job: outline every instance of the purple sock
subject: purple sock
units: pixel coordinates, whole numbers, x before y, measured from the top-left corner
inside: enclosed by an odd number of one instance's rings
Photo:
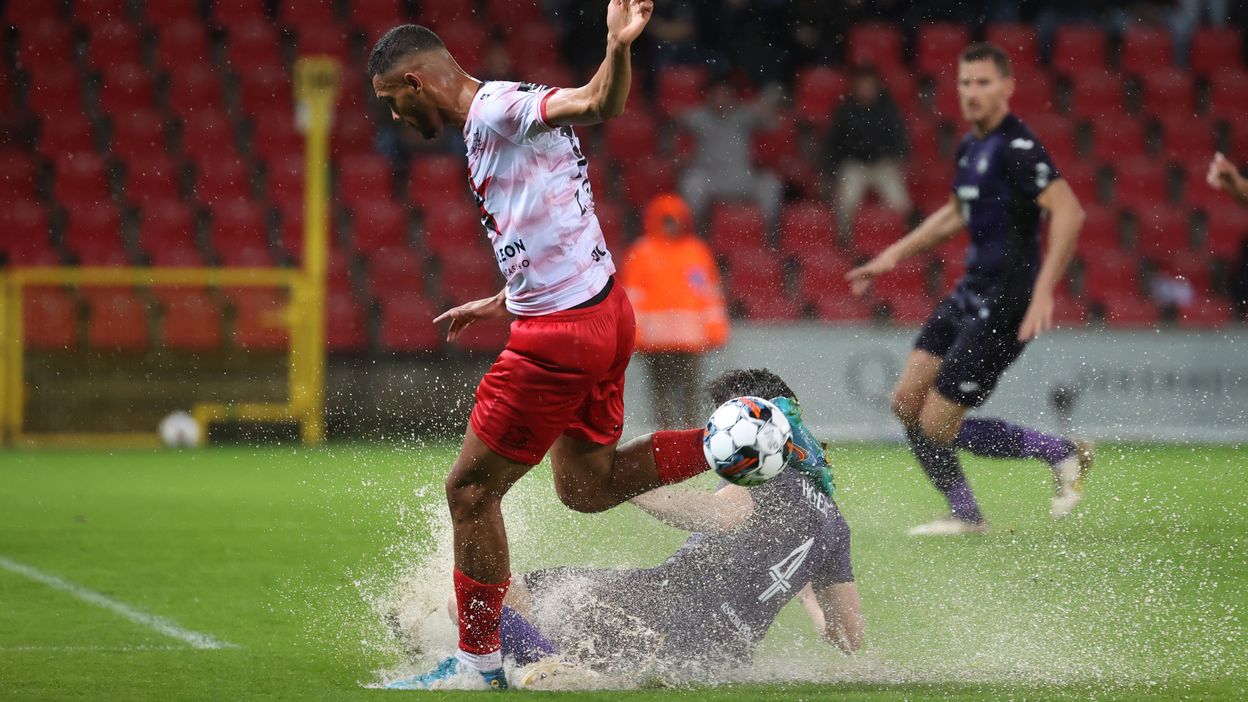
[[[932,482],[945,496],[955,517],[973,523],[981,523],[983,519],[974,496],[964,476],[954,448],[942,445],[932,440],[918,428],[909,428],[907,434],[912,450],[922,468]]]
[[[967,418],[953,442],[956,447],[968,450],[977,455],[996,458],[1037,458],[1054,466],[1075,452],[1075,445],[1066,438],[1044,433],[997,419],[985,418]]]
[[[518,612],[509,606],[504,605],[500,621],[502,652],[504,657],[511,656],[519,666],[530,664],[557,652],[555,646]]]

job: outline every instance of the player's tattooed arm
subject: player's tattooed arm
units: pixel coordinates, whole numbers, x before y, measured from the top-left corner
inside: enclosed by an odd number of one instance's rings
[[[956,199],[951,197],[950,201],[930,215],[916,228],[878,254],[867,263],[850,271],[845,277],[850,284],[854,295],[861,296],[866,292],[875,278],[894,269],[902,260],[933,248],[954,235],[964,227],[965,223]]]
[[[1018,339],[1025,342],[1053,328],[1053,312],[1055,305],[1055,288],[1062,278],[1074,254],[1079,234],[1085,218],[1085,212],[1069,185],[1063,178],[1050,183],[1037,198],[1037,204],[1049,213],[1049,244],[1034,287],[1032,298],[1018,332]]]
[[[558,126],[595,124],[623,113],[631,84],[631,45],[648,23],[653,12],[653,0],[609,0],[607,12],[608,37],[605,59],[589,82],[583,87],[557,90],[548,99],[545,106],[544,119],[550,124]]]
[[[1243,177],[1236,166],[1227,159],[1222,153],[1218,152],[1211,161],[1206,178],[1208,184],[1215,189],[1230,193],[1243,203],[1248,205],[1248,180]]]
[[[728,484],[714,493],[677,486],[661,487],[631,498],[630,502],[656,519],[672,527],[692,532],[715,533],[730,531],[738,527],[748,519],[753,509],[753,501],[747,488]]]
[[[446,338],[448,342],[454,341],[466,328],[479,321],[506,318],[510,314],[506,308],[505,289],[491,297],[469,302],[444,312],[432,321],[436,324],[449,319],[450,323]]]

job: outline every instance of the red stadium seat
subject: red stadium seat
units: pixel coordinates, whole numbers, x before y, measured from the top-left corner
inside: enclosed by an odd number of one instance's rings
[[[1081,193],[1076,191],[1085,210],[1085,219],[1078,242],[1078,252],[1089,258],[1098,257],[1103,251],[1111,251],[1117,254],[1122,248],[1121,230],[1117,211],[1093,201],[1085,201]]]
[[[165,348],[176,351],[195,352],[218,352],[223,347],[223,316],[221,304],[202,290],[181,290],[176,293],[163,296],[162,334]]]
[[[621,173],[622,194],[626,200],[640,211],[651,199],[660,194],[675,191],[678,166],[667,160],[659,158],[630,163]]]
[[[1166,165],[1158,160],[1145,156],[1123,157],[1114,163],[1114,182],[1115,202],[1130,209],[1148,208],[1152,206],[1169,202]]]
[[[171,80],[178,80],[177,69],[189,64],[213,64],[213,53],[204,24],[201,20],[194,18],[183,18],[172,22],[155,24],[156,35],[155,54],[158,64],[169,71]],[[182,4],[172,2],[168,5]]]
[[[909,158],[912,163],[926,165],[945,161],[952,162],[951,155],[940,152],[940,124],[936,119],[925,116],[918,112],[914,112],[907,115],[905,125],[910,144],[910,153]]]
[[[762,248],[765,244],[764,222],[762,212],[755,206],[738,203],[726,203],[715,206],[712,213],[708,235],[712,248],[723,252],[731,248],[754,249]]]
[[[383,34],[391,28],[410,20],[403,14],[406,3],[401,0],[355,0],[349,3],[350,20],[363,32],[367,46],[371,47]]]
[[[195,249],[195,216],[191,209],[180,201],[172,201],[161,203],[153,203],[143,208],[140,213],[139,236],[140,247],[148,254],[154,257],[158,254],[174,250]]]
[[[144,109],[113,116],[111,120],[111,150],[114,155],[129,164],[139,161],[143,161],[153,154],[163,155],[167,153],[168,141],[163,117],[157,111]]]
[[[1021,72],[1016,72],[1016,78],[1017,88],[1011,99],[1010,107],[1013,112],[1029,123],[1038,116],[1054,115],[1056,111],[1056,105],[1053,81],[1046,72],[1037,71],[1027,76]]]
[[[270,201],[280,209],[300,209],[303,203],[304,179],[303,157],[296,155],[287,156],[273,159],[268,161],[265,168],[267,193]]]
[[[677,115],[702,103],[704,89],[709,79],[709,73],[706,68],[699,66],[667,66],[658,73],[657,83],[656,104],[665,115]]]
[[[233,156],[236,150],[236,142],[234,130],[228,116],[223,112],[206,109],[192,111],[182,119],[181,140],[181,150],[187,157],[198,165],[226,156]]]
[[[125,289],[88,296],[88,327],[87,340],[90,347],[97,350],[134,353],[146,351],[150,343],[147,306],[133,293]]]
[[[202,24],[204,19],[201,15],[198,3],[188,3],[177,0],[147,0],[143,5],[145,12],[147,23],[154,27],[159,28],[182,22],[193,21]]]
[[[385,351],[408,353],[434,352],[442,346],[443,332],[431,322],[443,310],[427,299],[417,296],[406,296],[382,300],[380,305],[381,313],[380,344]]]
[[[730,297],[735,300],[757,293],[783,288],[783,274],[779,260],[772,252],[764,248],[753,248],[733,247],[718,252],[726,259],[728,284],[726,288]]]
[[[1193,76],[1188,72],[1170,67],[1161,67],[1140,75],[1143,88],[1143,108],[1151,114],[1173,113],[1182,110],[1195,113],[1195,86]]]
[[[1127,28],[1123,35],[1119,63],[1120,69],[1127,74],[1143,76],[1152,71],[1170,68],[1174,65],[1174,48],[1172,36],[1168,29],[1135,25]]]
[[[513,25],[506,33],[507,50],[516,60],[517,66],[525,75],[530,67],[548,65],[560,62],[559,43],[558,34],[544,21]],[[513,1],[508,3],[515,6],[523,5],[525,0]]]
[[[84,24],[93,24],[111,20],[119,20],[126,19],[127,12],[126,7],[128,3],[124,0],[76,0],[73,4],[73,12],[76,20]]]
[[[1111,296],[1105,298],[1101,301],[1105,308],[1106,322],[1108,326],[1118,328],[1135,328],[1155,326],[1160,320],[1159,309],[1150,301],[1138,296]]]
[[[83,80],[81,74],[70,65],[59,63],[44,67],[27,66],[30,78],[26,95],[26,107],[32,113],[46,119],[65,114],[79,115],[83,112],[82,88]]]
[[[0,152],[0,204],[15,201],[33,201],[38,199],[36,181],[38,168],[31,154],[24,150],[6,148]]]
[[[153,150],[151,153],[134,157],[126,163],[125,196],[130,203],[143,206],[151,202],[179,200],[183,197],[179,186],[182,180],[182,169],[162,150]]]
[[[882,299],[890,301],[906,297],[926,299],[928,294],[928,260],[923,258],[911,258],[898,265],[895,269],[873,282],[872,289],[873,293]]]
[[[441,291],[448,304],[455,305],[462,304],[473,300],[485,298],[497,293],[503,287],[503,280],[497,264],[482,247],[442,257]]]
[[[22,26],[19,31],[17,43],[17,57],[21,65],[28,68],[38,65],[66,65],[65,59],[76,54],[77,41],[74,28],[70,25],[53,18],[44,18]]]
[[[1102,201],[1099,179],[1100,166],[1084,160],[1071,158],[1067,160],[1061,160],[1057,162],[1058,170],[1084,206]]]
[[[812,257],[818,259],[828,255],[837,245],[837,219],[832,209],[816,202],[805,202],[786,206],[782,212],[780,224],[780,248],[782,252],[799,256],[803,262]]]
[[[216,202],[252,198],[251,185],[252,178],[250,170],[245,163],[240,160],[227,156],[219,158],[206,158],[199,162],[197,179],[194,190],[194,196],[201,203],[211,206]]]
[[[227,29],[231,29],[241,24],[248,23],[268,22],[264,0],[215,0],[212,4],[212,18],[217,25]]]
[[[951,196],[952,176],[947,163],[939,162],[937,163],[916,164],[907,171],[906,188],[917,209],[924,214],[930,214],[948,202]]]
[[[754,290],[750,294],[736,300],[746,319],[759,322],[789,322],[799,320],[802,315],[801,307],[796,299],[778,287],[761,288]]]
[[[853,267],[853,262],[838,253],[834,249],[826,248],[821,256],[809,250],[801,259],[798,278],[799,288],[799,295],[802,299],[812,303],[829,296],[838,296],[849,291],[849,286],[844,277]]]
[[[339,22],[322,23],[318,21],[309,21],[296,30],[296,53],[301,56],[320,55],[331,55],[345,60],[349,40],[346,28]]]
[[[197,63],[183,63],[169,73],[169,85],[167,99],[172,111],[182,115],[193,115],[201,110],[220,112],[225,109],[224,91],[217,71],[211,63],[201,62]]]
[[[1049,113],[1025,117],[1025,122],[1034,133],[1053,159],[1059,170],[1077,160],[1077,149],[1076,126],[1073,120],[1065,116]]]
[[[1084,275],[1083,285],[1085,297],[1092,299],[1103,299],[1107,297],[1131,297],[1141,294],[1138,256],[1134,254],[1118,251],[1104,251],[1092,256],[1082,256]]]
[[[104,161],[92,152],[80,152],[76,153],[61,153],[55,161],[56,178],[54,188],[54,195],[62,204],[75,205],[82,203],[95,203],[111,199],[107,170]]]
[[[1054,321],[1057,328],[1066,329],[1086,326],[1087,322],[1086,318],[1087,310],[1083,303],[1068,296],[1060,294],[1055,299],[1054,316]]]
[[[344,157],[339,166],[339,177],[337,181],[337,191],[339,196],[348,206],[357,207],[379,200],[389,200],[393,198],[394,190],[393,172],[390,162],[383,156],[373,153],[366,153]]]
[[[476,72],[480,68],[481,60],[489,41],[489,35],[482,25],[475,20],[457,22],[447,25],[440,25],[434,27],[450,53],[454,56],[464,69],[471,74]]]
[[[966,24],[949,22],[935,22],[920,26],[918,30],[915,62],[919,72],[935,79],[949,80],[956,77],[958,57],[961,52],[970,42],[970,32]]]
[[[406,191],[407,200],[425,210],[429,210],[448,202],[467,204],[471,202],[469,192],[466,163],[462,156],[440,155],[425,155],[413,160]],[[608,127],[615,122],[608,122]]]
[[[1196,329],[1221,327],[1232,319],[1232,311],[1227,303],[1223,300],[1206,297],[1201,297],[1192,304],[1181,309],[1177,321],[1179,326],[1183,328],[1196,328]]]
[[[251,142],[253,154],[267,164],[283,161],[290,157],[299,158],[299,170],[302,175],[302,161],[300,156],[303,152],[304,143],[303,136],[296,128],[293,119],[282,119],[274,117],[254,120]]]
[[[830,126],[837,106],[846,91],[846,78],[841,72],[829,66],[812,66],[801,70],[797,75],[796,84],[795,109],[799,119],[822,130]]]
[[[1070,76],[1073,82],[1072,101],[1072,111],[1076,116],[1099,123],[1113,123],[1123,112],[1123,89],[1121,77],[1116,74],[1103,71],[1087,71]]]
[[[530,23],[543,21],[539,2],[535,0],[486,0],[486,9],[490,22],[496,27],[504,31]]]
[[[872,65],[883,71],[904,67],[903,50],[904,39],[898,27],[891,23],[866,22],[853,25],[848,30],[846,59],[852,65]]]
[[[154,249],[148,256],[151,265],[160,267],[187,268],[195,268],[207,266],[207,261],[202,253],[196,248],[180,245],[175,245],[165,248]]]
[[[1206,252],[1181,251],[1159,262],[1161,270],[1189,282],[1200,296],[1206,296],[1213,289],[1213,270],[1214,258]]]
[[[1107,67],[1107,38],[1103,29],[1090,24],[1060,26],[1054,36],[1054,44],[1051,63],[1054,70],[1072,77],[1085,73],[1098,71]]]
[[[1243,120],[1245,105],[1248,105],[1248,72],[1241,67],[1233,69],[1226,69],[1216,74],[1211,78],[1210,111],[1216,117],[1231,120]]]
[[[327,296],[326,345],[328,351],[332,353],[347,353],[365,351],[368,346],[368,326],[364,310],[353,294],[346,291],[336,291]]]
[[[375,151],[374,144],[376,132],[376,126],[373,120],[365,110],[349,110],[341,113],[335,118],[331,147],[333,153],[336,157],[341,154],[349,154],[370,153]]]
[[[1031,24],[1019,23],[995,23],[988,25],[986,32],[986,40],[1003,48],[1010,56],[1013,63],[1017,65],[1038,64],[1039,60],[1038,44],[1035,27]]]
[[[77,346],[77,307],[72,296],[63,289],[55,288],[27,288],[23,305],[23,328],[24,346],[31,349],[46,350],[67,350]]]
[[[484,248],[486,240],[479,210],[465,203],[453,201],[424,211],[424,245],[434,255],[441,258],[447,255]]]
[[[406,247],[380,250],[368,257],[367,289],[372,297],[379,300],[423,294],[425,287],[425,270],[424,259]]]
[[[39,152],[47,158],[53,159],[63,153],[89,153],[95,150],[92,125],[85,115],[68,113],[42,120],[39,129]]]
[[[55,265],[59,263],[59,257],[52,247],[51,231],[46,211],[35,201],[18,200],[0,207],[0,252],[5,258],[9,266]]]
[[[932,112],[936,118],[949,123],[958,124],[962,116],[960,100],[958,94],[956,80],[938,80],[934,85],[934,91],[932,99]]]
[[[87,46],[87,58],[96,66],[101,68],[115,64],[142,64],[141,37],[136,27],[131,23],[115,19],[90,28]]]
[[[860,253],[866,255],[875,255],[889,245],[906,234],[908,228],[905,216],[883,205],[866,204],[859,207],[858,211],[853,215],[850,236],[851,246]]]
[[[212,208],[211,244],[223,264],[234,266],[259,265],[271,265],[268,236],[268,211],[263,207],[248,198],[216,203]]]
[[[282,64],[279,37],[273,26],[265,19],[255,19],[227,25],[226,55],[230,65],[241,80],[246,80],[248,72],[258,66],[274,67]]]
[[[151,73],[140,64],[111,64],[101,69],[101,84],[99,96],[101,107],[110,114],[126,113],[138,109],[149,109],[156,106],[154,82]]]
[[[815,298],[811,301],[814,308],[815,315],[820,321],[861,323],[871,321],[874,317],[874,306],[862,298],[854,297],[847,288]]]
[[[280,24],[298,33],[311,26],[322,25],[341,25],[336,13],[334,0],[278,0],[277,5],[277,19]]]
[[[1225,259],[1230,260],[1237,256],[1242,242],[1248,238],[1248,213],[1243,208],[1223,206],[1215,209],[1207,210],[1207,238],[1206,247],[1210,253]]]
[[[1189,216],[1186,212],[1164,204],[1160,204],[1150,207],[1139,207],[1133,210],[1136,224],[1136,230],[1134,250],[1142,255],[1159,260],[1165,259],[1189,249],[1191,240]]]
[[[481,19],[477,14],[474,7],[476,3],[465,3],[460,0],[421,0],[419,22],[428,26],[433,26],[440,34],[446,26],[468,22],[476,22]]]
[[[1125,158],[1143,155],[1146,151],[1144,126],[1137,120],[1128,118],[1120,119],[1101,119],[1093,121],[1093,140],[1092,155],[1102,162],[1111,163]]]
[[[1242,28],[1227,25],[1219,27],[1202,27],[1197,29],[1192,36],[1190,59],[1190,67],[1196,74],[1206,77],[1213,76],[1228,66],[1237,66],[1243,68],[1242,40],[1243,34]]]
[[[1195,157],[1195,163],[1207,167],[1210,154],[1216,150],[1215,125],[1212,119],[1190,114],[1178,114],[1174,115],[1162,115],[1157,119],[1161,130],[1161,155],[1170,160],[1184,163]]]
[[[255,118],[272,118],[279,115],[284,119],[289,117],[293,100],[291,93],[291,80],[285,69],[275,64],[262,64],[239,75],[240,95],[243,109],[248,116]]]
[[[62,16],[62,5],[58,3],[20,2],[11,2],[6,4],[3,15],[4,19],[20,27],[27,27],[44,20],[59,21]]]
[[[285,350],[288,345],[288,330],[284,317],[288,303],[285,295],[272,290],[262,289],[243,289],[233,292],[231,296],[235,311],[235,322],[233,332],[233,341],[238,347],[249,350],[278,351]]]
[[[920,326],[927,320],[935,307],[936,303],[923,293],[891,293],[879,294],[879,298],[888,309],[889,315],[894,324],[902,326]]]
[[[606,152],[618,163],[627,164],[637,161],[644,161],[653,158],[657,152],[657,144],[659,132],[659,126],[652,115],[644,110],[632,108],[621,118],[608,121],[604,127]]]
[[[790,114],[780,114],[777,119],[769,124],[767,128],[754,133],[753,154],[755,163],[762,168],[776,172],[781,172],[792,162],[800,159],[798,152],[799,134],[795,117]]]
[[[410,215],[406,208],[389,199],[377,199],[370,202],[359,203],[353,210],[353,242],[354,250],[366,255],[388,249],[400,249],[406,247],[409,233]]]

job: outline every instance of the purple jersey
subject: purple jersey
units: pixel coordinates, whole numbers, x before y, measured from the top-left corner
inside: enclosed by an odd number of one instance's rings
[[[982,139],[968,133],[956,152],[957,167],[953,188],[972,241],[966,259],[966,272],[956,291],[963,305],[973,310],[985,305],[1008,314],[1016,309],[1020,319],[1028,303],[1041,260],[1040,237],[1041,209],[1035,200],[1043,190],[1060,175],[1044,147],[1023,122],[1011,114]]]
[[[533,598],[534,622],[564,652],[598,667],[636,669],[639,656],[652,657],[658,666],[677,668],[748,661],[782,607],[809,582],[817,589],[852,580],[849,529],[832,499],[794,470],[785,470],[773,481],[751,489],[755,510],[742,528],[723,534],[694,534],[666,562],[654,568],[623,570],[563,568],[536,572],[524,576]]]

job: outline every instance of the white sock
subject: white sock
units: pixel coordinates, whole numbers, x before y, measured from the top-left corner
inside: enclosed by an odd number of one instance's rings
[[[455,657],[461,662],[475,670],[482,672],[496,670],[502,667],[502,649],[483,654],[474,654],[461,650],[457,650]]]

